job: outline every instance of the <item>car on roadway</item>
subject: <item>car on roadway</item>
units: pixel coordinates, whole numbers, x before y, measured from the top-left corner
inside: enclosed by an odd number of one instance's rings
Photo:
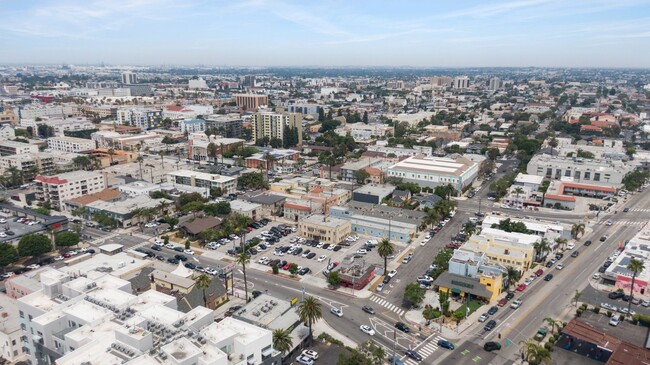
[[[478,321],[482,323],[483,322],[484,322],[489,318],[489,314],[485,313],[480,316]]]
[[[569,250],[571,250],[575,248],[575,244],[572,242],[571,242],[567,244],[566,248]]]
[[[484,328],[485,331],[489,331],[493,330],[496,326],[497,322],[495,320],[491,320],[489,321],[488,321]]]
[[[487,313],[489,314],[487,315],[493,315],[497,313],[498,311],[498,307],[496,306],[494,306],[490,308]]]
[[[626,295],[622,292],[621,292],[615,291],[617,292],[612,292],[608,294],[608,298],[611,299],[617,300],[622,298]]]
[[[601,242],[603,242],[607,240],[607,236],[605,235],[603,236],[601,236],[600,241]]]
[[[405,324],[402,322],[396,322],[395,327],[396,328],[406,333],[408,333],[410,332],[410,328]]]
[[[389,277],[392,278],[397,274],[397,271],[395,270],[391,270],[388,274]]]
[[[626,206],[623,210],[623,212],[629,212],[629,208],[627,207]]]
[[[392,278],[391,276],[385,276],[382,282],[384,284],[388,284]]]
[[[606,223],[607,226],[612,226],[613,224],[614,223],[610,220],[607,220]]]
[[[501,298],[503,299],[500,299],[498,303],[496,304],[500,307],[502,307],[506,305],[508,301],[506,298]]]
[[[396,355],[390,355],[387,359],[388,362],[392,365],[404,365],[404,362]]]
[[[577,250],[575,251],[571,254],[571,258],[572,257],[574,258],[579,256],[580,252]]]
[[[610,320],[609,323],[609,325],[614,326],[618,326],[621,320],[619,315],[613,315]]]
[[[490,352],[496,350],[500,350],[501,348],[501,344],[497,342],[491,341],[490,342],[486,342],[484,345],[484,350]]]
[[[413,350],[408,350],[404,352],[406,353],[405,354],[412,359],[419,362],[423,360],[423,357],[417,352]]]
[[[545,281],[549,281],[553,279],[553,275],[551,274],[547,274],[544,278]]]
[[[26,267],[31,270],[40,268],[40,265],[36,264],[32,264],[27,266]]]
[[[564,264],[562,263],[561,263],[557,265],[556,268],[558,270],[562,270],[564,268]]]
[[[584,246],[589,246],[593,243],[592,242],[591,240],[587,240],[586,242],[585,240]]]
[[[514,309],[518,309],[521,305],[524,302],[520,299],[513,301],[510,306],[510,307]]]
[[[455,348],[454,344],[446,340],[442,339],[439,339],[437,343],[439,347],[445,348],[447,349],[454,350]]]
[[[330,311],[330,312],[338,317],[342,317],[343,315],[342,309],[334,307],[332,307]]]
[[[599,278],[600,280],[601,275],[598,273],[596,273],[592,275],[592,279],[598,280]]]
[[[365,312],[371,314],[375,314],[375,310],[371,307],[369,306],[363,306],[362,309]]]
[[[379,283],[376,288],[377,293],[378,292],[382,292],[382,291],[384,287],[384,283]]]
[[[371,336],[374,336],[375,332],[370,326],[366,325],[361,325],[360,328],[361,331]]]

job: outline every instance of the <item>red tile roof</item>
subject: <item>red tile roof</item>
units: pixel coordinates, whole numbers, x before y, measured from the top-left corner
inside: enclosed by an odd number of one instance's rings
[[[61,179],[55,176],[51,177],[45,176],[37,176],[34,180],[45,183],[50,184],[56,184],[58,185],[62,184],[66,184],[68,181],[64,179]]]
[[[576,183],[564,182],[560,188],[561,191],[563,191],[564,187],[568,187],[584,189],[614,193],[616,192],[616,188],[585,184]]]
[[[599,126],[589,125],[581,125],[581,130],[596,131],[602,131],[602,128],[598,127]]]
[[[561,195],[547,194],[545,195],[545,199],[549,199],[561,201],[575,202],[576,200],[576,198],[572,196]]]
[[[292,209],[304,211],[308,211],[311,209],[307,206],[289,203],[285,203],[284,206],[285,209],[290,208],[288,209]]]

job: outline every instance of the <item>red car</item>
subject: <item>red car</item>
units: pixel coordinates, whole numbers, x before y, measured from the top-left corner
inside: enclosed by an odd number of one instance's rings
[[[519,291],[524,291],[526,288],[527,287],[526,284],[523,283],[521,284],[518,286],[517,286],[516,290]]]
[[[287,262],[282,268],[284,269],[282,270],[288,270],[291,264],[292,263]]]
[[[445,246],[448,248],[453,249],[458,249],[460,246],[460,244],[453,243],[449,243]]]
[[[73,256],[68,253],[64,253],[63,255],[63,259],[64,258],[68,259]]]
[[[500,307],[502,307],[506,305],[508,301],[506,298],[502,298],[498,303],[497,305]]]
[[[534,274],[538,277],[541,277],[543,274],[543,269],[540,269],[536,271],[535,272]]]
[[[249,226],[245,229],[249,230],[247,231],[250,232],[254,229],[250,226]]]

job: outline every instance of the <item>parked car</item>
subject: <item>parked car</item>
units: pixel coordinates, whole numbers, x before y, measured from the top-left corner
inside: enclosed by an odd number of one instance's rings
[[[614,326],[618,326],[619,322],[620,324],[621,319],[619,315],[613,315],[610,320],[609,323],[609,325]]]
[[[502,307],[506,305],[508,301],[506,298],[503,298],[496,304],[500,307]]]
[[[617,292],[612,292],[608,294],[608,298],[611,299],[617,300],[622,298],[626,295],[624,293],[616,291]]]
[[[305,356],[314,359],[312,360],[316,360],[320,357],[319,356],[318,352],[314,350],[309,349],[307,350],[303,350],[303,353],[302,351],[301,356]]]
[[[494,306],[490,308],[487,313],[490,315],[493,315],[497,313],[498,309],[498,307],[496,306]]]
[[[485,331],[489,331],[493,330],[496,326],[497,322],[495,320],[491,320],[485,325],[484,329]]]
[[[484,350],[488,351],[489,352],[496,350],[500,350],[501,348],[501,344],[497,342],[489,341],[491,342],[486,342],[484,345]]]
[[[506,294],[505,299],[509,301],[510,300],[514,298],[515,294],[514,292],[510,292],[510,291]]]
[[[518,291],[524,291],[526,288],[527,287],[525,283],[524,285],[523,283],[519,285],[518,285],[516,289]]]
[[[482,323],[483,322],[484,322],[489,318],[489,314],[485,313],[480,316],[478,321]]]
[[[512,302],[510,306],[510,307],[514,309],[518,309],[521,305],[523,302],[523,301],[519,299]]]

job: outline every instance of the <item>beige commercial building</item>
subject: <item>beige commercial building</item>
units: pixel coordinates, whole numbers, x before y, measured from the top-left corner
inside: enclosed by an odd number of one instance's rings
[[[314,214],[304,219],[298,223],[298,232],[301,237],[320,241],[332,244],[337,244],[343,241],[351,232],[351,225],[350,221],[318,214]]]
[[[236,94],[235,97],[236,104],[239,108],[243,110],[253,111],[263,106],[267,106],[269,104],[268,95],[246,94]]]
[[[298,134],[298,144],[302,144],[302,115],[295,113],[279,113],[268,111],[262,111],[252,115],[251,126],[252,124],[253,136],[255,141],[267,137],[270,139],[276,138],[284,141],[287,136],[284,135],[285,127],[292,129],[295,128]]]

